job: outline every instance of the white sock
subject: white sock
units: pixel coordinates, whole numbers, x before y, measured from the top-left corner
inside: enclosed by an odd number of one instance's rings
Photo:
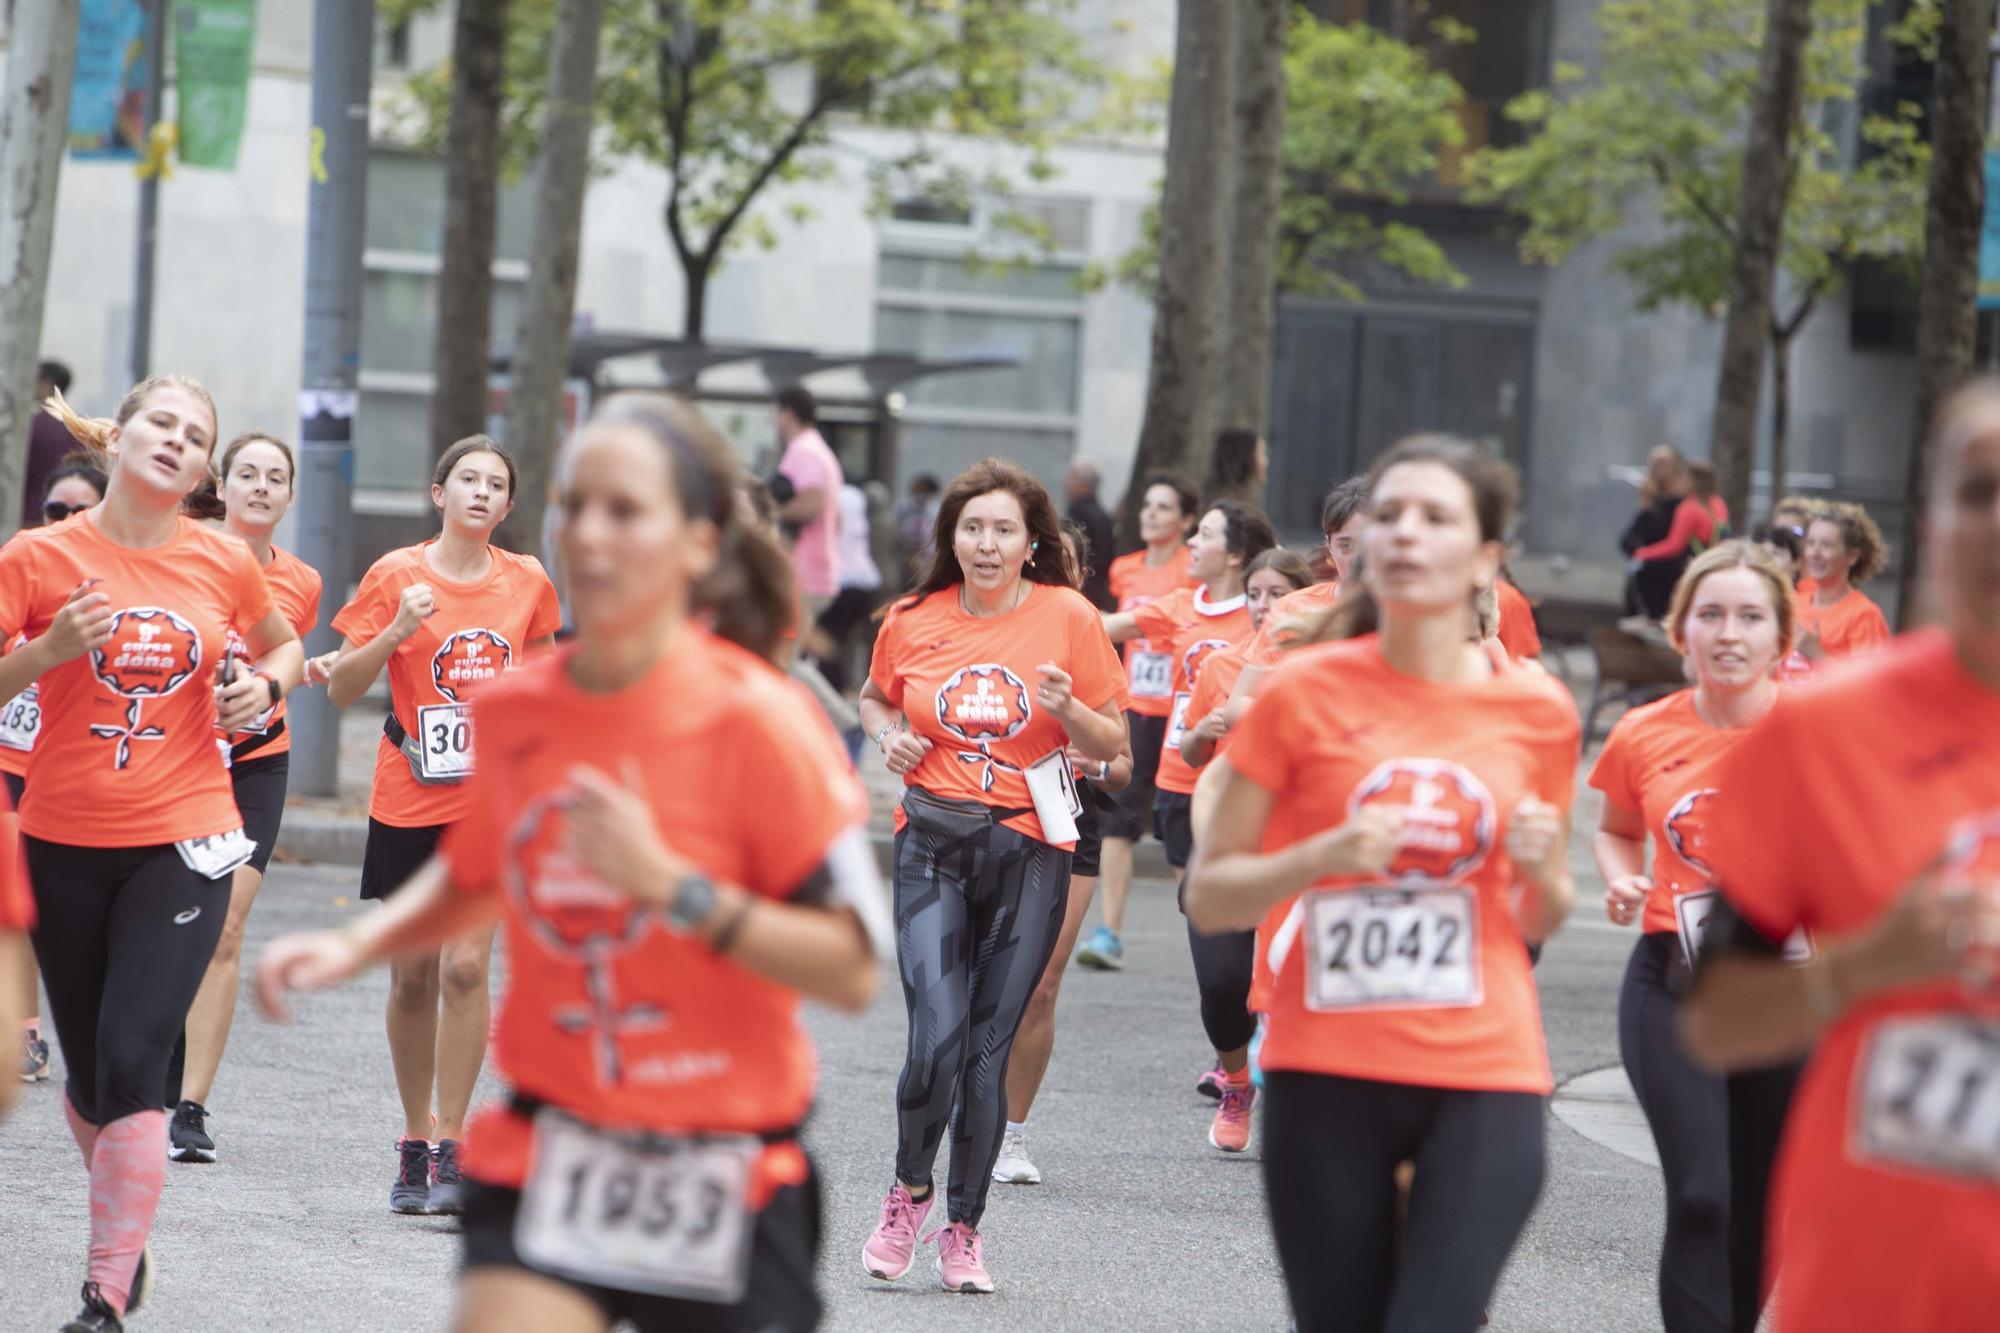
[[[1006,1122],[1006,1132],[1014,1134],[1020,1134],[1025,1132],[1025,1122],[1010,1120]]]

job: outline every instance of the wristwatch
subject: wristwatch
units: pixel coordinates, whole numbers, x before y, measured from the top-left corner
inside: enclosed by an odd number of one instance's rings
[[[270,699],[270,706],[275,708],[283,697],[283,691],[278,680],[268,673],[260,671],[256,673],[264,680],[268,688]]]
[[[886,753],[883,745],[884,739],[890,730],[900,729],[905,725],[899,721],[892,721],[887,723],[875,733],[873,740],[879,751]]]
[[[674,897],[666,912],[667,922],[676,929],[686,932],[695,931],[710,918],[716,908],[718,897],[714,883],[698,871],[690,870],[681,879]]]

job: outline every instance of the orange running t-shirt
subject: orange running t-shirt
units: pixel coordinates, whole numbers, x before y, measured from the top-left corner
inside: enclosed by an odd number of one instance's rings
[[[1877,605],[1858,589],[1852,588],[1837,601],[1828,607],[1816,606],[1811,592],[1797,596],[1797,635],[1818,634],[1823,659],[1843,657],[1878,647],[1889,640],[1890,634],[1885,618]]]
[[[419,723],[453,729],[464,717],[446,706],[467,704],[483,685],[520,662],[523,649],[560,628],[560,608],[555,590],[537,559],[489,546],[491,565],[484,578],[468,584],[448,581],[426,563],[427,542],[386,553],[366,572],[353,598],[335,616],[331,626],[353,644],[365,645],[387,629],[397,615],[403,590],[416,582],[431,586],[437,610],[391,654],[388,666],[392,710],[405,731],[413,737],[426,736]],[[405,755],[384,736],[378,744],[370,807],[371,818],[395,827],[432,827],[458,819],[466,811],[466,784],[419,784]]]
[[[1272,853],[1342,823],[1363,803],[1407,806],[1400,853],[1379,882],[1329,876],[1301,895],[1270,943],[1272,982],[1262,1066],[1426,1086],[1548,1094],[1552,1080],[1530,961],[1512,903],[1518,876],[1505,850],[1506,829],[1517,805],[1531,795],[1566,811],[1572,802],[1579,724],[1570,696],[1537,666],[1498,661],[1489,680],[1446,685],[1402,675],[1388,665],[1375,636],[1296,651],[1264,681],[1231,746],[1233,769],[1275,798],[1261,850]]]
[[[243,543],[183,517],[166,544],[141,551],[114,544],[86,514],[73,521],[21,533],[0,550],[0,637],[40,638],[79,586],[91,579],[114,611],[111,639],[104,645],[39,677],[41,724],[29,762],[20,822],[26,834],[49,841],[90,847],[142,847],[214,835],[242,827],[227,771],[214,737],[216,672],[230,626],[253,626],[269,615],[274,601],[266,580]]]
[[[662,843],[713,879],[777,901],[789,899],[812,881],[836,841],[865,822],[865,801],[850,767],[834,757],[824,716],[763,661],[691,624],[646,677],[613,694],[579,690],[566,668],[570,650],[545,654],[482,690],[475,706],[481,765],[466,786],[469,806],[440,844],[451,882],[460,892],[503,895],[509,978],[492,1037],[495,1062],[512,1087],[597,1125],[662,1131],[758,1132],[796,1125],[808,1110],[816,1079],[813,1048],[799,1021],[797,992],[754,973],[668,926],[662,908],[642,908],[571,855],[563,810],[574,766],[589,765],[622,784],[635,773]],[[480,1180],[517,1187],[528,1169],[530,1123],[503,1107],[478,1116],[468,1134],[467,1167]]]
[[[1248,648],[1247,664],[1266,668],[1279,659],[1283,649],[1291,640],[1300,622],[1313,620],[1331,609],[1338,598],[1340,586],[1337,580],[1309,585],[1286,595],[1268,609],[1264,621]]]
[[[1188,572],[1192,554],[1185,544],[1175,546],[1167,563],[1156,567],[1146,564],[1147,551],[1141,550],[1113,559],[1108,576],[1110,590],[1121,613],[1136,612],[1140,607],[1175,590],[1194,586]],[[1123,644],[1131,711],[1144,716],[1167,718],[1172,710],[1171,648],[1138,637]]]
[[[1192,691],[1186,717],[1186,727],[1195,727],[1217,709],[1225,706],[1247,663],[1247,655],[1254,641],[1238,642],[1208,657],[1200,668],[1199,677]],[[1226,731],[1215,745],[1211,755],[1211,762],[1226,750],[1230,737]]]
[[[1505,580],[1497,580],[1496,585],[1498,620],[1497,637],[1503,648],[1516,660],[1528,660],[1540,657],[1541,643],[1531,603],[1517,587]]]
[[[1712,892],[1718,880],[1708,853],[1708,830],[1720,796],[1716,778],[1724,761],[1751,729],[1718,728],[1704,721],[1696,711],[1694,690],[1683,690],[1628,712],[1615,724],[1589,777],[1590,785],[1605,794],[1607,802],[1641,819],[1653,846],[1650,871],[1652,886],[1642,911],[1643,932],[1679,934],[1676,900],[1684,894]]]
[[[1245,596],[1210,602],[1203,587],[1177,590],[1140,608],[1134,614],[1141,631],[1151,642],[1171,645],[1173,706],[1161,750],[1156,778],[1157,790],[1191,795],[1199,775],[1180,755],[1180,744],[1185,727],[1191,723],[1192,693],[1210,657],[1236,644],[1247,644],[1253,633]]]
[[[2000,1270],[2000,1080],[1992,1011],[1975,1005],[1956,982],[1906,988],[1861,1002],[1822,1032],[1792,1103],[1770,1203],[1780,1330],[1967,1330],[1992,1328]],[[1736,748],[1720,777],[1730,798],[1717,809],[1708,836],[1728,899],[1741,916],[1773,942],[1802,926],[1830,945],[1868,930],[1926,866],[1994,881],[2000,874],[2000,693],[1968,677],[1942,632],[1914,634],[1783,702]]]
[[[277,609],[303,640],[318,624],[322,582],[317,570],[288,552],[273,546],[271,560],[263,569]],[[258,716],[249,727],[230,734],[227,738],[232,745],[242,745],[279,727],[286,717],[286,701],[282,698],[274,708]],[[257,747],[250,757],[262,758],[287,753],[291,747],[290,731],[287,726],[273,739]],[[248,656],[241,637],[232,630],[229,647],[240,657]]]
[[[31,682],[24,690],[0,707],[0,771],[24,779],[41,719],[38,683]],[[5,647],[8,654],[26,644],[25,636],[18,636]]]
[[[942,798],[977,801],[993,807],[1028,811],[1003,822],[1010,828],[1047,842],[1034,811],[1023,769],[1070,742],[1063,725],[1035,705],[1040,665],[1052,662],[1072,676],[1074,697],[1088,709],[1128,705],[1126,679],[1097,609],[1073,589],[1031,583],[1027,600],[1005,615],[978,618],[962,609],[959,584],[933,593],[914,605],[898,601],[883,622],[873,651],[869,678],[890,704],[904,713],[914,733],[932,742],[933,747],[903,781]],[[899,831],[906,820],[899,804],[895,819]]]

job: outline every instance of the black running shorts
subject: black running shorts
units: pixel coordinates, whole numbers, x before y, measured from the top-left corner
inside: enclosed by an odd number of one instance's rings
[[[371,817],[364,853],[360,893],[362,899],[384,900],[390,897],[410,879],[436,851],[447,824],[406,828],[385,824]]]

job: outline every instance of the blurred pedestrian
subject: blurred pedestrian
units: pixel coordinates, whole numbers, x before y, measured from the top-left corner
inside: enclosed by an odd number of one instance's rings
[[[907,588],[914,580],[916,571],[926,563],[933,530],[940,502],[941,486],[935,475],[924,471],[911,478],[908,496],[894,506],[893,517],[902,564],[900,584]]]
[[[1110,592],[1109,567],[1114,547],[1112,519],[1099,500],[1101,476],[1096,464],[1079,458],[1071,464],[1065,475],[1064,486],[1068,518],[1082,530],[1087,540],[1087,548],[1092,554],[1081,591],[1101,611],[1117,611],[1117,602]]]
[[[71,370],[60,361],[46,360],[38,364],[35,391],[36,409],[31,420],[29,449],[23,481],[21,527],[32,527],[40,524],[50,476],[76,447],[76,442],[60,421],[43,406],[56,392],[68,393],[72,380]]]
[[[1672,444],[1659,444],[1648,453],[1645,474],[1638,487],[1638,510],[1620,538],[1620,550],[1630,558],[1641,548],[1665,539],[1672,528],[1675,513],[1690,484],[1684,459]],[[1624,613],[1656,620],[1665,615],[1673,589],[1685,560],[1657,562],[1634,571],[1626,580]]]

